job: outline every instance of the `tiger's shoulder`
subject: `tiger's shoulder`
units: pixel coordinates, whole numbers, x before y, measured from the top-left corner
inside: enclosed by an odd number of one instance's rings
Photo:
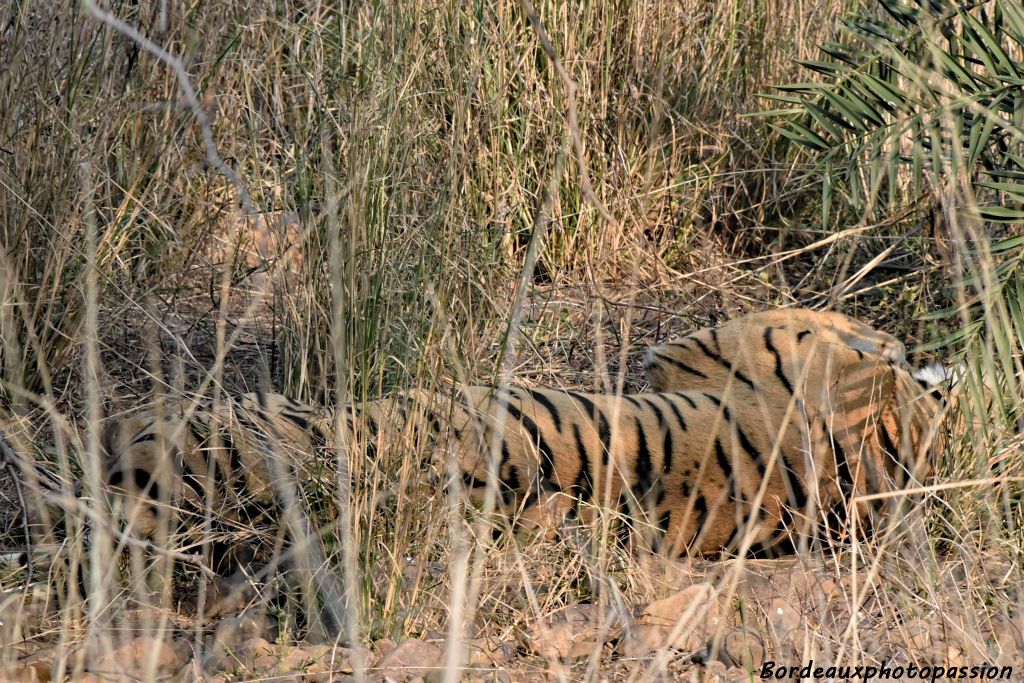
[[[834,379],[844,369],[874,363],[906,367],[906,348],[899,339],[848,316],[830,311],[818,311],[797,308],[763,311],[732,319],[718,326],[698,330],[680,339],[650,347],[645,360],[645,372],[653,390],[659,392],[703,387],[722,388],[727,381],[738,388],[760,393],[793,394],[808,382],[817,386]]]
[[[738,424],[752,432],[788,424],[779,436],[784,459],[786,436],[819,443],[812,451],[834,454],[835,471],[826,473],[823,479],[837,482],[836,500],[848,499],[851,494],[885,494],[930,475],[934,458],[944,445],[942,424],[949,384],[948,372],[937,365],[915,370],[907,363],[904,344],[892,336],[839,313],[799,309],[762,312],[734,319],[718,327],[702,329],[678,340],[651,348],[645,369],[653,389],[664,392],[691,392],[698,389],[716,394]]]

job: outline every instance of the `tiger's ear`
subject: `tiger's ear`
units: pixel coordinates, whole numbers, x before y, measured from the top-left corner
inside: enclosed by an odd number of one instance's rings
[[[967,374],[967,366],[963,363],[952,365],[943,365],[937,362],[933,362],[913,371],[913,376],[924,386],[928,388],[944,385],[948,388],[952,388],[958,385]]]
[[[914,378],[925,388],[931,388],[949,383],[950,386],[954,385],[962,370],[962,367],[944,366],[936,361],[914,370],[912,373]]]
[[[955,366],[945,366],[935,361],[913,371],[912,375],[924,389],[929,390],[937,400],[945,402],[949,397],[950,393],[964,375],[966,370],[962,363]]]

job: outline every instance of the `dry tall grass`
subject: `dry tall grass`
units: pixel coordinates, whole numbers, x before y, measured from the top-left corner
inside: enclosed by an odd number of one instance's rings
[[[923,316],[954,301],[955,241],[933,245],[928,205],[911,202],[875,225],[835,206],[825,227],[809,159],[749,114],[772,84],[802,79],[792,60],[814,57],[852,1],[558,2],[519,3],[359,2],[339,10],[318,2],[61,2],[17,3],[0,10],[0,395],[7,410],[2,431],[18,452],[35,456],[69,511],[65,546],[51,574],[13,570],[3,578],[0,666],[37,651],[58,657],[53,676],[78,676],[99,656],[142,634],[164,640],[187,633],[198,657],[211,651],[213,582],[188,563],[152,563],[152,551],[122,536],[100,502],[97,419],[186,390],[212,394],[269,387],[312,402],[341,403],[451,379],[476,383],[516,382],[606,391],[643,387],[634,359],[643,345],[746,310],[793,303],[830,304],[915,342],[944,331]],[[351,461],[337,478],[302,487],[285,523],[297,540],[290,562],[337,601],[346,644],[433,637],[447,649],[447,680],[466,666],[465,643],[498,642],[512,657],[479,676],[648,679],[698,674],[687,653],[631,658],[595,644],[588,659],[561,662],[536,641],[536,625],[565,605],[583,602],[628,610],[706,576],[750,630],[770,622],[765,591],[744,591],[736,563],[667,563],[587,538],[520,545],[506,535],[493,543],[486,524],[441,491],[400,487],[411,465],[397,448],[390,462]],[[1020,448],[995,420],[971,432],[942,465],[945,483],[908,520],[904,535],[797,561],[807,576],[844,578],[842,608],[807,597],[801,648],[780,658],[869,663],[915,651],[922,628],[938,622],[964,644],[957,656],[971,663],[1018,658],[993,633],[1021,627],[1021,501],[1006,476],[1020,476]],[[981,339],[974,356],[1005,383],[1003,416],[1020,415],[1019,341],[1010,348]],[[24,547],[22,510],[37,482],[9,468],[0,517],[2,547]],[[271,605],[282,641],[304,632],[291,603],[310,594],[285,588]],[[882,261],[872,259],[896,241],[901,246]],[[354,656],[353,677],[368,675]]]

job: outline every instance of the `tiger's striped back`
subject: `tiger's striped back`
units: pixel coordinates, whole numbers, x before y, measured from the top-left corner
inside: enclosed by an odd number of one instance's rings
[[[848,369],[864,365],[892,364],[905,366],[905,347],[899,340],[850,317],[835,312],[801,309],[783,309],[750,314],[727,322],[717,327],[701,329],[681,339],[651,347],[647,353],[645,372],[654,392],[702,388],[724,391],[732,385],[743,388],[763,402],[781,406],[796,397],[804,401],[821,401],[824,392],[836,382],[839,375]]]

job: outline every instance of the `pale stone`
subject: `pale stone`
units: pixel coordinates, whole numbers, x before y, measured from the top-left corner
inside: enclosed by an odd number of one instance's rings
[[[687,588],[667,598],[653,602],[644,608],[624,645],[624,652],[629,656],[641,656],[660,647],[667,647],[686,652],[697,652],[703,650],[711,637],[721,629],[724,623],[714,589],[710,584],[702,583]]]
[[[507,661],[511,655],[511,647],[509,644],[499,643],[487,638],[481,638],[469,641],[468,646],[468,663],[472,666],[493,666]]]
[[[183,667],[189,656],[190,650],[187,642],[179,640],[170,642],[152,638],[136,638],[110,651],[102,652],[91,658],[88,664],[89,672],[104,675],[123,675],[135,678],[142,678],[151,672],[157,676],[167,676],[175,673]]]
[[[305,679],[311,683],[319,681],[337,680],[339,674],[352,674],[352,657],[353,651],[347,648],[330,645],[306,645],[302,649],[304,655],[307,659],[301,672],[305,675]]]
[[[703,668],[702,675],[703,683],[724,683],[727,675],[727,668],[725,664],[717,660],[706,662]]]
[[[390,639],[387,638],[378,640],[374,643],[373,648],[377,656],[382,659],[388,655],[392,651],[396,648],[396,643]]]
[[[27,680],[33,676],[41,683],[48,683],[51,679],[53,662],[55,654],[52,649],[45,649],[20,660],[15,667],[15,669],[24,669],[20,675]],[[5,671],[2,675],[6,675]]]
[[[0,683],[5,683],[9,681],[13,683],[39,683],[40,679],[35,668],[31,666],[23,665],[18,665],[10,668],[0,668]]]
[[[723,683],[749,683],[751,679],[751,674],[745,669],[741,667],[732,667],[726,671],[723,677]],[[756,669],[753,676],[756,680]]]
[[[535,627],[530,639],[533,648],[550,659],[575,659],[588,656],[610,639],[618,639],[629,618],[613,610],[604,610],[599,605],[585,604],[574,604],[567,606],[544,619]]]
[[[221,619],[216,624],[214,640],[227,646],[233,646],[250,639],[261,638],[271,641],[275,640],[277,633],[277,626],[273,620],[260,610],[248,610],[239,614]]]
[[[234,645],[222,642],[217,643],[218,647],[211,654],[204,667],[207,672],[212,674],[221,673],[253,673],[258,667],[262,668],[266,666],[266,657],[274,651],[275,646],[261,638],[253,638]]]
[[[381,672],[385,678],[390,677],[394,680],[406,680],[417,677],[421,677],[428,681],[439,681],[443,679],[444,653],[441,649],[431,644],[415,639],[409,639],[400,643],[382,659],[379,665]]]
[[[798,659],[802,650],[805,633],[805,626],[802,616],[788,601],[777,598],[769,602],[767,609],[767,619],[774,642],[775,651],[778,656],[785,659],[792,657]]]

